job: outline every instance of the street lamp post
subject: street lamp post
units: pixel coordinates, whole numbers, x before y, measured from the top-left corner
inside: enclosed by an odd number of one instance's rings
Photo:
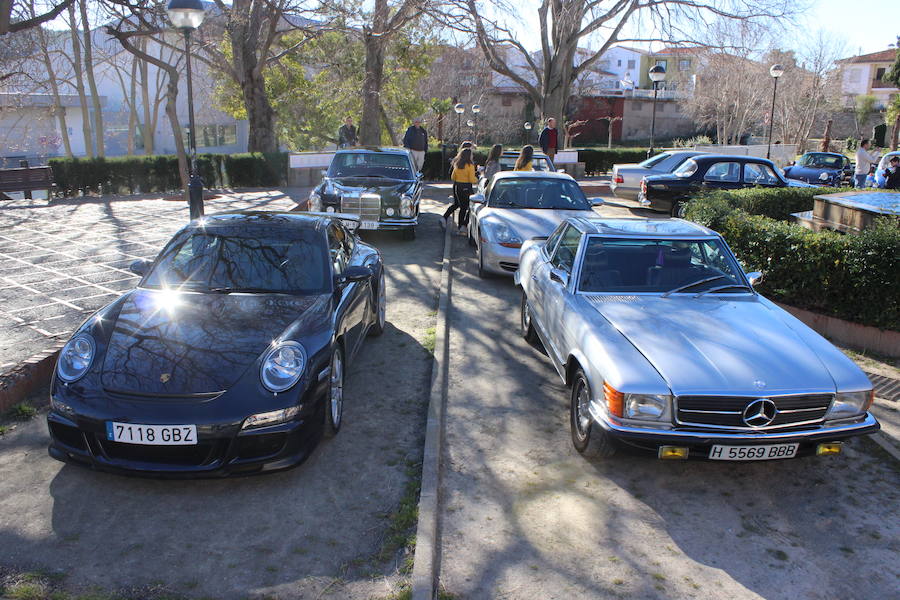
[[[772,136],[774,121],[774,113],[778,80],[785,70],[780,64],[774,64],[769,71],[770,75],[773,79],[773,92],[772,99],[769,122],[767,153],[766,158],[770,159]]]
[[[524,126],[523,142],[523,146],[528,144],[530,136],[530,132],[533,126],[531,122],[525,122],[523,128]]]
[[[191,221],[204,215],[203,197],[203,183],[197,170],[196,153],[196,138],[193,102],[190,39],[192,31],[200,26],[205,16],[202,0],[170,0],[166,8],[170,21],[175,28],[182,31],[185,41],[185,51],[189,126],[190,176],[188,188],[188,201]]]
[[[481,110],[480,104],[473,104],[471,108],[474,115],[474,130],[473,143],[477,148],[478,130],[478,116]]]
[[[657,98],[658,94],[658,85],[665,79],[666,71],[664,67],[658,64],[649,69],[648,74],[653,84],[654,95],[653,100],[651,123],[650,142],[650,146],[647,153],[647,157],[650,158],[654,153],[655,122]]]
[[[465,111],[465,107],[462,103],[458,103],[454,106],[454,110],[457,115],[457,133],[459,140],[460,145],[462,141],[461,124],[462,115]]]

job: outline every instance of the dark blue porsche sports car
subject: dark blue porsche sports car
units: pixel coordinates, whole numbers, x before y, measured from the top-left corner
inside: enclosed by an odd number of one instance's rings
[[[803,155],[792,165],[783,169],[786,178],[805,182],[813,185],[839,187],[845,182],[849,182],[852,171],[850,160],[844,154],[828,152],[808,152]]]
[[[345,369],[369,334],[381,334],[385,325],[385,283],[381,254],[356,236],[357,219],[333,214],[250,212],[218,215],[195,220],[176,234],[154,261],[136,261],[131,269],[143,276],[138,286],[89,318],[61,350],[52,383],[49,421],[51,457],[106,470],[170,476],[213,476],[283,469],[300,463],[322,435],[334,436],[342,425]]]

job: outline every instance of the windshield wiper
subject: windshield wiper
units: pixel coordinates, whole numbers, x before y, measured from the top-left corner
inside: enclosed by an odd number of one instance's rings
[[[721,279],[727,277],[724,275],[719,275],[717,276],[710,277],[693,282],[676,288],[668,291],[663,294],[662,293],[662,297],[667,297],[672,294],[680,292],[701,284]]]
[[[218,287],[214,288],[210,288],[204,291],[211,293],[220,293],[224,294],[233,293],[286,293],[265,288],[251,287]]]
[[[708,293],[722,290],[727,289],[735,288],[746,289],[752,292],[754,290],[749,286],[744,284],[736,283],[732,283],[734,284],[729,284],[715,287],[705,290],[694,295],[694,298],[697,298]]]

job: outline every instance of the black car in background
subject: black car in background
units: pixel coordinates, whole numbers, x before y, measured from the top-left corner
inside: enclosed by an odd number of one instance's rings
[[[104,470],[171,476],[212,476],[284,469],[303,461],[320,437],[337,434],[342,422],[346,365],[351,362],[367,335],[382,333],[385,323],[385,293],[383,263],[379,251],[356,238],[357,221],[334,216],[297,213],[247,212],[199,218],[178,232],[153,262],[137,261],[131,268],[143,276],[138,286],[90,317],[62,348],[51,385],[50,456]]]
[[[737,189],[756,186],[769,187],[813,187],[807,184],[783,178],[774,164],[768,159],[746,156],[702,154],[694,157],[686,161],[671,174],[648,176],[643,178],[638,198],[640,204],[654,210],[665,212],[673,216],[681,216],[683,204],[696,194],[705,190],[728,189]]]
[[[312,211],[335,212],[359,216],[361,230],[383,230],[400,232],[405,239],[414,239],[422,190],[421,173],[416,171],[410,154],[405,148],[377,148],[371,147],[340,150],[335,153],[322,181],[309,195],[309,207]]]
[[[853,166],[850,160],[844,154],[828,152],[808,152],[803,155],[793,164],[787,167],[783,171],[786,178],[800,181],[819,186],[839,187],[844,184],[849,184],[853,171]]]

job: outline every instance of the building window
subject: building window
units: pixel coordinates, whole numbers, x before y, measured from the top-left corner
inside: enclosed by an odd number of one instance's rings
[[[667,65],[667,60],[663,59],[661,60],[656,60],[655,64],[664,68],[664,69],[668,70]]]
[[[623,60],[619,59],[617,61],[617,66],[620,67],[622,66],[622,61]]]
[[[680,59],[678,63],[678,70],[683,72],[690,70],[691,66],[691,59]]]
[[[886,68],[882,67],[883,68],[877,68],[876,71],[875,80],[878,81],[882,81],[886,72]]]
[[[851,69],[849,73],[849,83],[858,83],[861,78],[861,69]]]
[[[502,106],[507,107],[511,107],[513,103],[512,101],[512,97],[510,96],[504,96],[502,99]]]
[[[236,130],[236,125],[232,124],[230,125],[198,125],[196,128],[196,144],[198,148],[233,145],[237,143]],[[189,126],[183,127],[183,140],[186,147],[189,145]]]
[[[632,69],[636,68],[636,61],[633,59],[627,61],[627,67],[628,69]]]

